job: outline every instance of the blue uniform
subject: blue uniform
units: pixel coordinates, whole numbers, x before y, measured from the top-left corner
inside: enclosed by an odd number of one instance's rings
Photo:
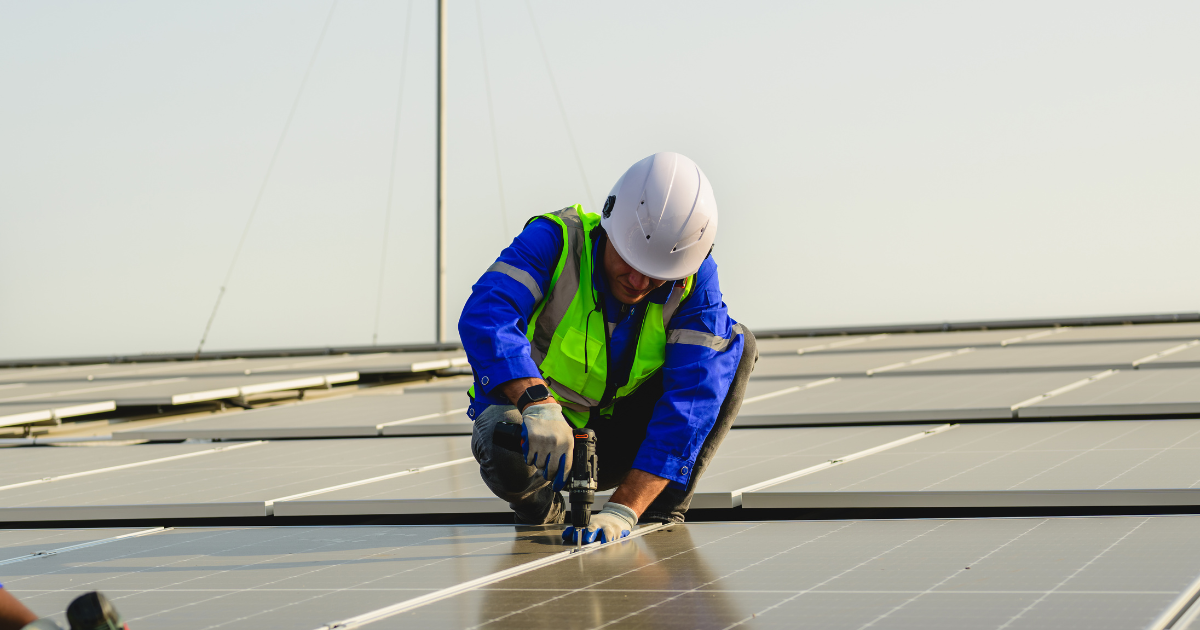
[[[697,455],[716,420],[744,349],[740,334],[721,352],[705,346],[668,343],[663,368],[663,395],[657,403],[644,440],[632,467],[686,486]],[[468,415],[475,419],[491,404],[511,404],[496,387],[507,380],[541,376],[531,356],[526,330],[537,303],[529,288],[505,273],[487,272],[474,285],[459,322],[460,337],[474,373],[476,394]],[[735,324],[722,300],[715,261],[710,257],[701,264],[692,293],[671,318],[671,329],[690,329],[729,339]],[[529,273],[545,296],[563,245],[562,230],[549,220],[539,219],[530,223],[497,260]],[[609,374],[628,376],[637,339],[642,305],[624,306],[608,292],[599,252],[593,252],[596,268],[592,274],[595,287],[605,301],[605,311],[611,325]],[[646,300],[661,304],[669,298],[670,284],[651,293]]]

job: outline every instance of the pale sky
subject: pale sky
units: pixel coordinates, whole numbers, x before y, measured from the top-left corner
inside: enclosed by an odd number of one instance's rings
[[[1200,4],[1192,2],[633,2],[567,3],[531,2],[592,193],[578,170],[524,1],[451,0],[449,27],[449,310],[452,329],[472,284],[529,217],[578,202],[591,211],[627,166],[656,151],[679,151],[698,161],[712,182],[722,219],[714,254],[730,313],[752,329],[1200,310],[1197,254],[1200,214]],[[332,2],[16,2],[0,3],[0,358],[193,350],[201,336]],[[337,4],[206,347],[212,349],[369,344],[372,338],[408,1],[343,0]],[[433,339],[435,0],[415,0],[412,8],[379,342],[400,343]],[[505,212],[502,217],[480,46],[480,24],[487,49]]]

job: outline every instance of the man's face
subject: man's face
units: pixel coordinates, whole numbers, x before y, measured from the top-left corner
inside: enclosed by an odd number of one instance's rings
[[[666,281],[651,278],[640,273],[627,264],[619,255],[610,243],[605,243],[603,259],[605,277],[613,295],[617,300],[625,304],[632,305],[639,303],[652,291],[663,285]]]

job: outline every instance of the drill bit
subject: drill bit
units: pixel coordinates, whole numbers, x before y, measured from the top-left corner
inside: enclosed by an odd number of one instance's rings
[[[577,528],[575,533],[576,535],[576,548],[577,550],[581,549],[582,543],[582,531]]]

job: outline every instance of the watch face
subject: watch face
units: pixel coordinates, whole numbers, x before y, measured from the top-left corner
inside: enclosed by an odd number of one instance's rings
[[[539,384],[527,388],[525,395],[528,396],[531,401],[536,401],[543,400],[550,397],[549,389],[544,384]]]

